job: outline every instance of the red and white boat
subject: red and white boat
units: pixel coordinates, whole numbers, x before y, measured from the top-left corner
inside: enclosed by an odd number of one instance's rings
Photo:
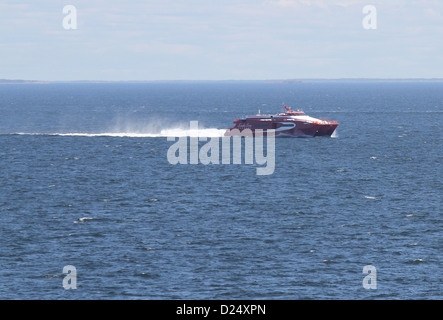
[[[254,116],[247,116],[244,118],[234,120],[234,126],[227,129],[224,136],[247,135],[248,132],[255,136],[255,130],[259,129],[263,130],[263,134],[266,135],[267,130],[274,130],[276,136],[280,135],[284,135],[297,137],[302,136],[331,136],[337,127],[339,122],[323,119],[319,119],[308,116],[302,111],[293,111],[285,105],[284,106],[287,111],[285,112],[273,115],[263,115],[259,114]],[[246,132],[242,132],[246,129],[250,129]]]

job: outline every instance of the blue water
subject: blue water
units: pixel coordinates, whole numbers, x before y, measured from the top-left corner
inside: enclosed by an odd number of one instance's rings
[[[0,298],[5,299],[442,299],[442,164],[443,82],[308,81],[299,83],[240,82],[72,83],[1,85],[0,93]],[[249,114],[282,112],[282,103],[304,110],[310,116],[335,120],[340,123],[335,137],[276,139],[274,174],[261,176],[256,174],[256,165],[191,165],[171,165],[166,156],[172,143],[161,133],[164,128],[181,130],[194,121],[207,130],[224,129],[237,117]],[[76,289],[65,290],[63,268],[66,264],[75,266],[77,273]],[[367,274],[361,271],[367,264],[376,267],[376,289],[365,289],[362,284]]]

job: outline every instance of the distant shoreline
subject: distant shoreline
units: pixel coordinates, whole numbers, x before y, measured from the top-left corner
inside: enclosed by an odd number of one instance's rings
[[[302,78],[298,79],[274,79],[252,80],[65,80],[58,80],[54,81],[48,80],[33,80],[11,79],[0,79],[0,84],[44,84],[67,83],[103,83],[101,84],[112,83],[202,83],[200,82],[209,83],[249,82],[262,83],[295,83],[318,82],[443,82],[443,78],[336,78],[332,79],[312,78]]]

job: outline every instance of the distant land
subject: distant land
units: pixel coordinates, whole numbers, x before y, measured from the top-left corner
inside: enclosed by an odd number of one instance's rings
[[[40,84],[63,83],[146,83],[161,82],[165,83],[170,82],[187,83],[210,82],[251,82],[274,83],[291,83],[314,82],[341,82],[343,81],[350,82],[354,81],[359,82],[427,82],[431,81],[434,82],[443,82],[443,78],[376,78],[336,78],[332,79],[312,78],[302,78],[298,79],[280,79],[246,80],[65,80],[67,81],[59,80],[55,81],[45,80],[34,80],[12,79],[0,79],[0,84]]]
[[[49,81],[31,80],[14,80],[4,79],[0,79],[0,84],[19,84],[36,83],[50,83]]]

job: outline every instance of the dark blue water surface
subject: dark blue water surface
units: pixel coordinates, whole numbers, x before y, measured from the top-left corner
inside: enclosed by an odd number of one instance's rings
[[[443,82],[310,81],[297,83],[233,82],[199,82],[28,84],[0,86],[0,297],[4,299],[442,299],[442,164]],[[282,112],[282,103],[304,110],[310,116],[335,120],[340,123],[336,137],[276,139],[274,174],[257,176],[255,164],[201,164],[173,165],[168,162],[167,151],[174,142],[167,140],[160,130],[183,128],[195,119],[203,129],[225,129],[237,117],[249,114]],[[78,288],[67,290],[63,287],[65,265],[76,266]],[[377,289],[364,289],[365,265],[376,267]]]

